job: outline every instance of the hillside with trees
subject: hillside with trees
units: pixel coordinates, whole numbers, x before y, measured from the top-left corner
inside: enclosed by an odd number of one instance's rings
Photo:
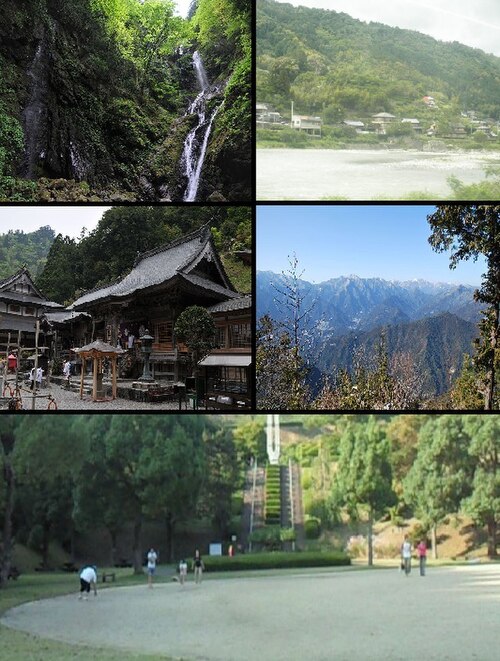
[[[358,120],[379,112],[391,113],[401,118],[417,118],[426,126],[436,123],[442,136],[448,133],[457,125],[470,129],[470,118],[465,115],[471,110],[479,117],[500,120],[500,58],[455,42],[445,43],[414,31],[400,29],[373,22],[367,23],[352,18],[344,13],[292,5],[271,0],[259,0],[257,16],[257,97],[260,102],[269,103],[288,118],[291,100],[298,114],[320,115],[326,125],[339,125],[344,120]],[[344,126],[339,136],[355,138],[354,128]],[[411,125],[397,127],[401,133],[412,133]],[[433,101],[426,104],[423,100],[430,97]]]
[[[43,270],[36,279],[36,283],[50,300],[68,304],[84,291],[102,285],[111,283],[131,270],[138,254],[175,240],[209,222],[216,246],[220,252],[226,271],[239,291],[247,292],[251,291],[251,267],[241,262],[235,254],[239,250],[251,249],[251,215],[249,207],[214,207],[208,217],[206,207],[185,207],[171,208],[163,206],[149,207],[113,207],[105,212],[96,229],[78,240],[59,234],[52,244]]]
[[[193,169],[197,180],[196,200],[248,200],[250,196],[250,58],[250,3],[246,0],[193,0],[188,19],[175,14],[175,3],[170,0],[21,0],[15,3],[2,3],[0,10],[0,200],[76,201],[172,201],[184,199]],[[198,96],[196,108],[191,105]]]
[[[41,273],[46,262],[46,259],[55,237],[55,233],[50,226],[44,226],[33,232],[26,233],[22,230],[11,230],[5,234],[0,234],[0,280],[9,277],[25,264],[30,272],[36,277]]]

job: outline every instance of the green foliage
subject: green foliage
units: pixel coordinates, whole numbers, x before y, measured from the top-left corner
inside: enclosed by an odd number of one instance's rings
[[[365,24],[343,13],[289,5],[268,0],[259,0],[257,8],[257,95],[260,100],[272,103],[281,111],[288,111],[290,98],[294,99],[297,112],[320,115],[325,108],[333,109],[335,122],[339,116],[357,118],[384,111],[429,121],[429,116],[452,113],[459,118],[459,110],[472,107],[488,117],[499,118],[499,59],[455,42],[451,44],[440,42],[417,32],[392,28],[378,23]],[[434,111],[429,110],[422,101],[424,95],[433,95],[439,107]]]
[[[212,316],[205,308],[198,306],[191,306],[183,311],[176,320],[174,331],[178,341],[186,344],[191,354],[192,367],[196,371],[196,365],[211,349],[215,347],[215,336],[216,332],[215,323]]]
[[[310,540],[319,538],[321,534],[321,523],[319,519],[311,517],[305,520],[304,526],[304,530],[306,538]]]
[[[288,552],[261,553],[238,555],[231,558],[224,556],[218,557],[214,556],[204,559],[206,570],[211,572],[218,571],[238,571],[254,569],[276,569],[310,567],[323,567],[346,566],[351,564],[350,559],[346,554],[340,551],[332,551],[328,552]]]
[[[25,264],[34,278],[41,272],[44,267],[45,262],[55,235],[53,231],[48,225],[30,233],[25,233],[21,230],[11,231],[5,234],[0,234],[0,279],[8,277],[14,273]]]

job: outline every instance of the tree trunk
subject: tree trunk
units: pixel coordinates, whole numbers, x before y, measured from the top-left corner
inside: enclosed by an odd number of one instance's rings
[[[167,563],[171,563],[174,559],[174,539],[175,521],[173,515],[169,512],[166,517],[166,522],[167,540],[166,549]]]
[[[437,549],[437,525],[433,524],[431,527],[431,540],[432,556],[434,560],[438,558]]]
[[[142,530],[142,515],[139,515],[136,519],[134,526],[133,535],[133,564],[134,574],[143,574],[142,561],[141,534]]]
[[[7,583],[8,578],[11,568],[11,561],[13,544],[12,533],[12,517],[14,506],[15,484],[15,476],[14,471],[11,465],[9,456],[5,453],[3,470],[5,485],[5,509],[2,536],[2,554],[0,558],[0,587]]]
[[[50,540],[50,523],[46,522],[43,524],[42,547],[42,559],[41,564],[43,569],[48,569],[49,546]]]
[[[490,337],[491,355],[487,378],[488,376],[487,388],[485,398],[485,410],[493,410],[494,406],[495,383],[496,379],[496,372],[495,365],[496,351],[498,340],[499,318],[499,307],[497,303],[493,309],[493,324]]]
[[[495,519],[490,519],[487,524],[488,534],[488,558],[497,558],[497,523]]]
[[[368,565],[371,566],[373,565],[373,542],[372,538],[373,534],[373,512],[370,508],[369,514],[368,525]]]
[[[111,567],[114,567],[116,562],[117,539],[118,531],[114,529],[108,529],[111,539],[111,552],[110,557]]]

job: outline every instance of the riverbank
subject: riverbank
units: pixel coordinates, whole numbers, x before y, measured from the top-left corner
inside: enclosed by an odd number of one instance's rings
[[[465,151],[424,151],[393,148],[389,149],[267,149],[257,149],[257,200],[423,200],[430,201],[454,199],[488,200],[498,198],[498,179],[484,183],[486,170],[499,167],[500,159],[496,153],[481,151],[472,153]]]

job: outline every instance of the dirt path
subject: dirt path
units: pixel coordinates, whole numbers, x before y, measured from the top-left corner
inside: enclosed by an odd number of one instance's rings
[[[261,577],[206,580],[200,587],[190,583],[183,588],[176,583],[159,584],[152,590],[141,587],[108,589],[84,602],[70,596],[29,603],[8,611],[1,621],[5,625],[66,642],[165,654],[190,660],[244,661],[254,659],[261,661],[343,660],[448,659],[492,661],[498,658],[498,624],[500,620],[500,566],[477,566],[431,569],[423,579],[414,570],[408,579],[395,569],[375,571],[342,571]]]

